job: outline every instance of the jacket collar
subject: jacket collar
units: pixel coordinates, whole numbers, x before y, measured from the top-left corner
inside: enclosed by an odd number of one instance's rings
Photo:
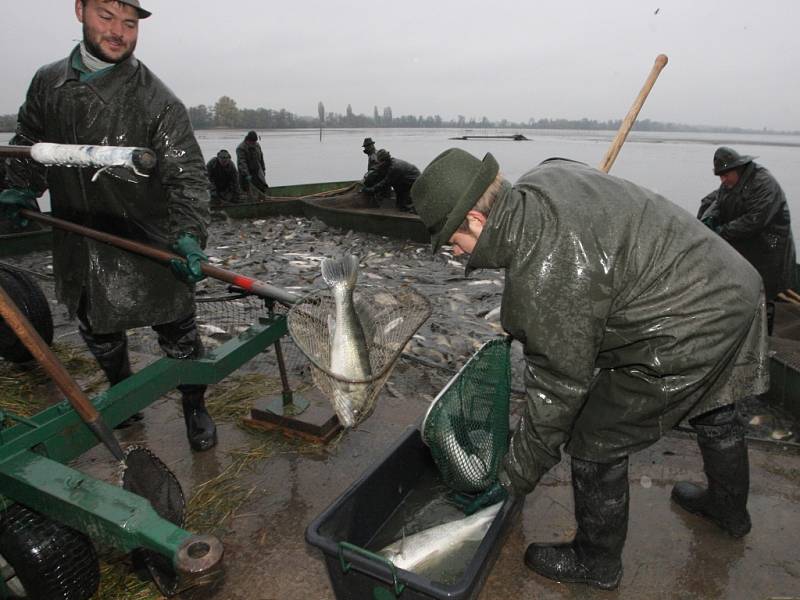
[[[139,67],[139,62],[132,53],[127,59],[97,78],[84,82],[84,84],[92,88],[101,98],[104,102],[108,102],[119,92],[122,87],[137,71]],[[80,81],[80,73],[72,66],[76,55],[80,56],[80,46],[76,45],[67,59],[62,62],[62,70],[54,84],[55,88],[61,87],[68,81]]]

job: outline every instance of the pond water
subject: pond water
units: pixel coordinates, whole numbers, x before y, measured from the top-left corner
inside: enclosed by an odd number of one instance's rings
[[[315,182],[359,179],[366,169],[366,156],[360,151],[363,137],[373,137],[378,148],[385,148],[395,156],[413,163],[422,169],[440,152],[449,147],[460,147],[480,157],[489,151],[496,157],[505,175],[513,181],[534,165],[549,157],[560,156],[596,165],[602,160],[615,134],[610,131],[541,130],[379,129],[340,129],[320,130],[261,130],[261,142],[267,166],[267,181],[274,186]],[[800,237],[800,136],[764,134],[716,134],[685,132],[632,132],[611,169],[612,174],[628,179],[656,191],[694,214],[702,197],[719,186],[719,179],[712,174],[712,155],[719,145],[729,145],[741,153],[757,156],[757,161],[767,167],[779,181],[787,196],[792,214],[795,239]],[[233,153],[247,131],[214,129],[195,132],[206,161],[222,147]],[[523,133],[531,141],[515,141],[502,139],[452,140],[448,138],[465,135],[506,135]],[[11,133],[0,133],[0,143],[7,143]]]

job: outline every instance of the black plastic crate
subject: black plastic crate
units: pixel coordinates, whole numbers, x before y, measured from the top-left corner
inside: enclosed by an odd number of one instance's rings
[[[506,500],[461,578],[451,585],[430,580],[418,574],[395,568],[390,562],[364,550],[424,475],[428,475],[436,468],[429,451],[422,441],[419,430],[415,427],[409,429],[388,453],[370,469],[309,525],[306,532],[306,541],[323,552],[335,597],[339,600],[386,600],[473,599],[477,597],[499,552],[510,527],[522,506],[522,499]]]

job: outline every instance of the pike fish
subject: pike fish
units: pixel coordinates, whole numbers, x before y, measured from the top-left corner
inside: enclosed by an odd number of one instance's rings
[[[326,259],[322,262],[321,269],[323,279],[330,289],[335,303],[334,317],[328,321],[330,345],[330,372],[346,380],[366,380],[372,376],[366,337],[355,308],[353,295],[358,277],[358,258],[352,254],[340,259]],[[341,424],[346,428],[353,427],[369,414],[369,383],[353,383],[335,380],[332,404]]]
[[[402,538],[381,550],[379,554],[390,560],[396,567],[413,572],[423,569],[443,560],[450,554],[457,550],[466,542],[482,540],[490,527],[503,503],[499,502],[470,516],[436,526]]]

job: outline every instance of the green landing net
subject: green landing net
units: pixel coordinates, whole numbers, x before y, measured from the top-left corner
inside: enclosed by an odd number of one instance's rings
[[[469,360],[432,402],[422,423],[422,439],[429,448],[445,483],[455,491],[465,493],[482,492],[496,480],[500,463],[508,448],[510,389],[510,339],[497,339],[486,343]]]

